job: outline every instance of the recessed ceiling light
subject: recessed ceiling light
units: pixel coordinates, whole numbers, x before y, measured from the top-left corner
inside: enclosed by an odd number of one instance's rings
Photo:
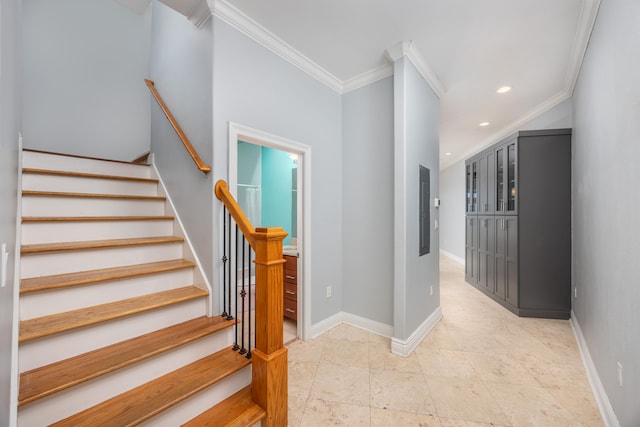
[[[489,125],[491,123],[487,122],[483,122],[479,124],[479,126],[484,127]]]
[[[450,156],[453,154],[451,152],[447,152],[443,154],[445,154],[445,156]]]
[[[509,86],[504,86],[497,89],[496,93],[502,94],[508,92],[513,88]]]

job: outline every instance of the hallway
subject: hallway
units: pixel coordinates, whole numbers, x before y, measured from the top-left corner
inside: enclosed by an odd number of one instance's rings
[[[289,343],[289,426],[416,426],[431,427],[530,426],[551,427],[603,425],[588,381],[574,336],[568,321],[560,320],[518,318],[464,282],[464,266],[440,256],[441,302],[444,318],[409,358],[391,355],[389,339],[343,324],[314,340]]]

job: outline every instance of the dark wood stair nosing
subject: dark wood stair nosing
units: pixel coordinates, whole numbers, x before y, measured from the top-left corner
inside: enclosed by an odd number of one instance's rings
[[[103,249],[123,247],[140,246],[162,244],[179,243],[184,242],[184,238],[176,236],[154,236],[152,237],[143,237],[135,238],[113,239],[81,241],[31,244],[25,244],[21,246],[21,255],[35,254],[49,252],[73,251],[93,249]]]
[[[160,196],[138,195],[117,194],[95,193],[60,192],[33,190],[23,190],[22,193],[23,197],[38,197],[83,198],[98,199],[102,198],[107,199],[121,199],[130,200],[153,201],[166,201],[166,196]]]
[[[98,284],[103,282],[121,280],[137,277],[176,271],[186,269],[195,268],[195,263],[183,259],[177,260],[161,261],[142,264],[138,264],[77,272],[21,279],[20,295],[26,295],[37,292],[64,289],[78,286]]]
[[[38,216],[39,217],[22,216],[22,223],[44,223],[77,222],[101,222],[124,221],[172,221],[176,218],[174,216],[158,215],[140,215],[138,216],[81,216],[73,217],[75,216],[55,217],[44,217]]]
[[[90,160],[102,161],[107,162],[129,165],[138,166],[144,166],[149,167],[150,165],[121,160],[100,158],[88,156],[77,155],[62,153],[53,152],[42,150],[24,148],[23,151],[31,152],[41,154],[56,156],[76,158]]]
[[[141,183],[158,184],[159,180],[155,178],[149,178],[135,177],[123,175],[114,175],[100,174],[81,172],[69,171],[50,169],[28,168],[23,168],[21,173],[26,174],[51,175],[79,178],[86,178],[97,179],[114,180],[138,182]]]
[[[19,407],[71,387],[102,376],[203,338],[217,333],[234,325],[236,320],[227,320],[219,316],[212,317],[203,316],[129,339],[73,357],[25,372],[20,375]],[[82,373],[82,369],[90,370]]]

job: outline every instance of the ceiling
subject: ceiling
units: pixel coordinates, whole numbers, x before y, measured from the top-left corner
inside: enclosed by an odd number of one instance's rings
[[[392,65],[386,52],[401,47],[439,96],[441,102],[440,135],[441,168],[445,168],[518,129],[520,125],[570,97],[594,22],[600,0],[268,0],[207,0],[211,12],[263,44],[338,92],[344,93],[392,74]],[[506,84],[513,89],[503,95],[495,91]],[[486,127],[478,126],[483,122],[490,122]],[[177,0],[160,0],[168,4]]]

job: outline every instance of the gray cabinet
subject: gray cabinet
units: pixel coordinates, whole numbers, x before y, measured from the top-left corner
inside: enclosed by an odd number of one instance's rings
[[[469,190],[476,190],[477,197],[470,197],[472,211],[467,211],[467,227],[466,280],[502,305],[520,316],[558,318],[570,318],[571,303],[571,129],[522,131],[498,143],[467,161]]]

